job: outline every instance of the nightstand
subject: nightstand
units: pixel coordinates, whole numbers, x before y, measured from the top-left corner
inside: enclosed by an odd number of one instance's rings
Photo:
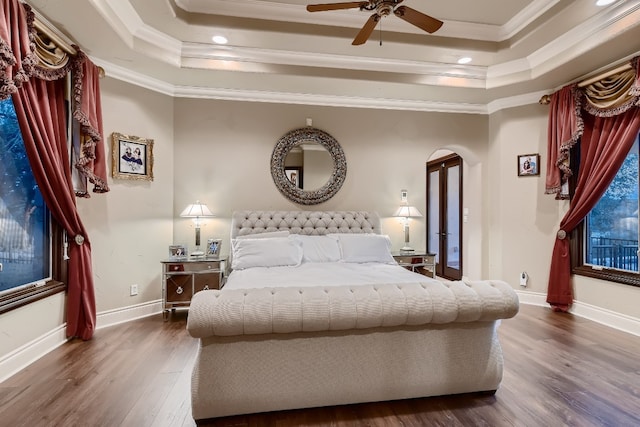
[[[168,320],[169,311],[174,312],[177,307],[188,308],[192,298],[195,293],[202,290],[213,289],[221,289],[224,284],[224,266],[226,258],[201,258],[170,259],[161,261],[162,267],[162,280],[163,316],[165,321]]]
[[[396,252],[392,253],[393,257],[397,261],[399,265],[412,271],[434,278],[436,277],[435,262],[435,254],[418,251],[413,252]]]

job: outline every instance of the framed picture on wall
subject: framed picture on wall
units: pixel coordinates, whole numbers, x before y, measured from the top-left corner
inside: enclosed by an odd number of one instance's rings
[[[146,180],[153,181],[153,140],[113,132],[112,135],[112,176],[117,179]]]
[[[303,189],[303,180],[302,167],[285,167],[285,174],[291,183],[298,188]]]
[[[540,154],[525,154],[523,155],[518,155],[517,158],[518,176],[540,176]]]
[[[222,239],[208,239],[207,243],[206,256],[215,258],[219,257],[221,247]]]

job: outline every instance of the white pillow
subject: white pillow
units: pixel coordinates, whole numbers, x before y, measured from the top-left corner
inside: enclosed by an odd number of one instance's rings
[[[395,263],[394,259],[390,252],[391,246],[391,242],[388,236],[375,234],[332,234],[337,239],[340,245],[342,261],[356,263],[376,262],[383,263]]]
[[[286,237],[290,235],[290,232],[287,230],[280,231],[268,232],[261,233],[249,234],[235,237],[236,240],[251,239],[269,238],[280,237]]]
[[[339,245],[337,239],[324,235],[297,235],[296,237],[302,244],[304,262],[337,262],[341,260],[341,254]]]
[[[290,237],[258,238],[259,239],[236,239],[232,240],[232,255],[231,268],[239,270],[247,268],[256,267],[293,266],[301,265],[302,257],[302,243],[292,236]]]

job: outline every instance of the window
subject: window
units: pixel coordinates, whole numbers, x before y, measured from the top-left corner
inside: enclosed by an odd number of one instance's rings
[[[51,218],[37,185],[29,164],[12,100],[12,98],[0,101],[0,163],[2,167],[0,174],[0,313],[1,313],[65,289],[61,281],[64,273],[59,249],[61,241],[61,230]]]
[[[638,201],[640,164],[639,159],[639,138],[635,142],[623,164],[607,190],[576,231],[576,240],[572,253],[576,252],[580,255],[574,256],[574,273],[639,286],[640,280],[638,260],[639,220],[639,205]]]

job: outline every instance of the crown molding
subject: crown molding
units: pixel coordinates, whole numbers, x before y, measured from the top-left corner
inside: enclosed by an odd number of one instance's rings
[[[95,58],[91,58],[95,64],[104,68],[108,77],[166,95],[177,98],[189,98],[291,104],[390,110],[476,114],[487,115],[505,109],[538,103],[541,96],[548,92],[536,92],[492,101],[487,104],[454,103],[400,99],[361,97],[299,93],[190,86],[178,86],[134,72],[126,68]]]
[[[619,3],[614,6],[603,11],[568,31],[560,37],[541,47],[527,57],[531,71],[531,77],[534,78],[550,71],[571,59],[578,58],[590,49],[616,37],[619,33],[632,27],[640,25],[640,0],[628,0]],[[491,66],[488,75],[492,74]]]
[[[465,87],[485,88],[487,68],[482,66],[434,63],[434,62],[366,57],[355,57],[346,55],[326,54],[312,52],[292,51],[226,46],[217,46],[195,43],[185,43],[182,50],[183,64],[196,65],[191,59],[205,60],[208,68],[212,67],[211,60],[224,61],[232,61],[240,63],[253,63],[310,67],[316,67],[397,73],[399,69],[404,73],[431,76],[437,78],[443,77],[461,79],[466,81]],[[456,86],[460,86],[462,81],[457,79]]]

